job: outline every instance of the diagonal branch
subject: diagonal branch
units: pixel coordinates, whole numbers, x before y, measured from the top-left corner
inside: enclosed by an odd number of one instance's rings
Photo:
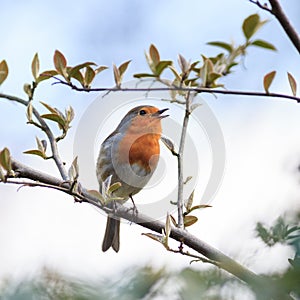
[[[47,136],[50,143],[53,157],[52,157],[60,173],[63,180],[68,180],[68,175],[58,151],[57,143],[55,137],[52,132],[51,130],[45,121],[40,115],[38,111],[32,106],[32,112],[39,122],[41,126],[39,126],[40,129],[44,131]],[[27,107],[30,102],[18,97],[13,96],[1,93],[0,94],[0,98],[8,99],[8,100],[12,101],[17,102]]]
[[[171,231],[170,237],[184,245],[189,247],[209,259],[214,261],[221,269],[225,270],[248,284],[257,292],[262,292],[266,293],[267,298],[278,299],[292,299],[289,295],[280,290],[273,282],[262,278],[218,250],[183,229],[174,227]],[[97,198],[89,193],[82,187],[80,192],[75,192],[70,189],[70,184],[62,180],[47,174],[31,168],[11,158],[12,166],[16,177],[24,179],[29,179],[36,182],[31,183],[25,183],[25,185],[40,186],[55,188],[72,196],[80,202],[85,202],[97,207],[107,212],[113,213],[111,210],[101,205]],[[158,233],[161,233],[165,226],[165,224],[159,221],[153,219],[148,216],[138,213],[133,216],[129,209],[117,203],[116,202],[117,208],[115,214],[120,217],[135,223]],[[12,180],[14,184],[19,182]],[[23,181],[18,184],[24,185]],[[7,183],[10,183],[9,178]]]
[[[300,55],[300,37],[294,27],[291,23],[283,10],[279,0],[269,0],[269,1],[271,5],[271,9],[266,6],[265,4],[263,5],[257,0],[251,0],[249,1],[255,4],[262,9],[266,10],[275,16],[281,25],[287,35],[299,53]]]

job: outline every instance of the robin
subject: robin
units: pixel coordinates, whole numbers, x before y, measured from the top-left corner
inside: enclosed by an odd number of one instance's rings
[[[161,125],[161,120],[169,115],[162,115],[168,108],[159,110],[156,106],[139,106],[132,109],[126,114],[117,127],[104,141],[101,146],[96,168],[97,177],[100,187],[100,193],[102,188],[102,184],[111,176],[111,180],[110,184],[120,182],[121,186],[112,193],[112,196],[122,198],[121,202],[123,203],[136,194],[147,184],[155,170],[159,160],[160,148],[159,142],[162,130]],[[105,233],[102,246],[102,251],[106,251],[111,247],[118,253],[120,244],[119,234],[120,230],[120,219],[108,216]],[[112,208],[113,202],[107,205]]]

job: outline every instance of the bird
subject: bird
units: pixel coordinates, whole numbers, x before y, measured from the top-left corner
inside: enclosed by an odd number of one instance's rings
[[[133,108],[124,116],[117,127],[101,144],[96,166],[96,173],[100,188],[100,194],[102,191],[103,183],[110,179],[110,185],[118,182],[122,184],[117,189],[112,192],[112,196],[121,198],[122,204],[130,198],[133,202],[132,196],[136,194],[148,183],[156,168],[159,160],[160,150],[159,142],[162,132],[161,120],[169,115],[162,115],[169,108],[161,109],[148,105],[142,105]],[[117,253],[120,248],[120,219],[108,215],[102,247],[103,252],[107,251],[110,247]],[[114,208],[113,201],[106,206]]]

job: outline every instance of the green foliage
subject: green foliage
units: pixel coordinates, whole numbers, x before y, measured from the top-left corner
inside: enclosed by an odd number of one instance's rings
[[[195,271],[189,268],[184,269],[178,272],[168,272],[163,268],[157,270],[149,266],[127,269],[121,274],[113,278],[100,278],[92,283],[75,278],[65,276],[45,268],[40,275],[33,279],[24,281],[16,284],[7,280],[0,292],[1,296],[5,299],[23,300],[24,299],[53,299],[60,300],[71,299],[78,300],[85,299],[94,300],[118,299],[123,300],[146,299],[186,299],[190,300],[197,299],[226,299],[226,296],[221,296],[221,290],[225,285],[234,283],[244,289],[247,289],[244,285],[235,280],[224,273],[217,270]]]
[[[256,227],[257,236],[261,238],[266,245],[271,246],[275,245],[276,243],[291,244],[296,240],[300,240],[300,226],[296,225],[290,226],[292,225],[286,224],[285,220],[281,217],[279,217],[276,221],[274,225],[268,228],[261,223],[259,222]]]

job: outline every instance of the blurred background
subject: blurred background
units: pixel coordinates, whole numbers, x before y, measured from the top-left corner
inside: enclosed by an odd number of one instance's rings
[[[291,94],[286,72],[290,72],[300,82],[299,56],[277,21],[269,14],[247,1],[229,0],[225,2],[215,1],[171,1],[157,2],[112,0],[108,2],[88,0],[79,4],[72,1],[52,1],[48,3],[39,1],[2,1],[0,14],[1,28],[0,60],[5,59],[9,66],[9,77],[0,88],[0,92],[26,98],[23,88],[24,83],[32,81],[30,66],[34,54],[38,52],[42,70],[53,68],[53,53],[57,49],[64,53],[71,65],[91,61],[111,67],[112,63],[119,64],[129,59],[133,59],[124,80],[130,80],[132,74],[147,70],[144,53],[152,42],[157,46],[163,59],[176,60],[179,53],[192,60],[200,59],[202,54],[207,56],[216,55],[219,50],[205,44],[210,41],[221,41],[243,43],[241,24],[246,17],[254,13],[259,13],[262,19],[270,20],[256,36],[275,45],[278,51],[274,52],[254,47],[250,49],[241,66],[236,67],[233,73],[222,80],[227,89],[263,91],[262,76],[274,69],[278,72],[270,91]],[[55,191],[36,188],[21,188],[0,184],[0,289],[9,299],[24,282],[42,281],[62,284],[62,288],[80,290],[79,286],[90,296],[85,298],[106,299],[115,297],[122,291],[125,300],[130,280],[138,285],[137,280],[150,283],[145,290],[158,288],[166,294],[144,294],[149,298],[163,299],[181,290],[194,280],[189,272],[195,272],[193,276],[198,279],[219,277],[220,295],[237,297],[240,291],[247,300],[254,296],[244,291],[236,282],[229,282],[224,289],[222,282],[224,275],[200,263],[189,265],[190,259],[168,253],[157,243],[141,235],[146,230],[133,224],[123,224],[121,230],[121,251],[117,254],[111,252],[101,253],[101,244],[106,217],[88,205],[75,203],[71,198]],[[294,101],[254,97],[224,96],[213,97],[209,95],[205,99],[218,120],[223,133],[226,149],[226,168],[222,184],[212,203],[212,208],[197,212],[199,222],[190,229],[193,234],[260,274],[280,274],[289,268],[288,258],[294,257],[294,248],[286,243],[281,243],[269,248],[255,233],[257,221],[271,227],[280,215],[294,221],[296,212],[300,210],[300,176],[298,168],[300,161],[300,143],[299,139],[300,117],[299,107]],[[26,126],[26,117],[24,107],[0,98],[0,149],[7,146],[15,158],[25,163],[54,175],[59,175],[51,162],[42,162],[40,158],[22,154],[22,152],[35,147],[35,136],[43,136],[32,126]],[[51,81],[45,81],[36,92],[35,99],[44,101],[62,110],[71,104],[75,111],[75,119],[69,135],[60,145],[61,155],[68,165],[73,161],[73,140],[76,126],[85,110],[97,95],[72,91],[65,86],[51,85]],[[294,27],[300,32],[299,5],[298,0],[291,0],[282,4]],[[96,86],[113,86],[113,76],[111,71],[105,71],[95,82]],[[107,288],[100,297],[101,284]],[[200,272],[214,272],[219,274],[205,274]],[[179,282],[175,291],[173,282]],[[99,290],[93,290],[92,285],[98,286]],[[71,278],[75,282],[64,283]],[[81,281],[92,286],[77,283]],[[164,285],[159,279],[165,278]]]

